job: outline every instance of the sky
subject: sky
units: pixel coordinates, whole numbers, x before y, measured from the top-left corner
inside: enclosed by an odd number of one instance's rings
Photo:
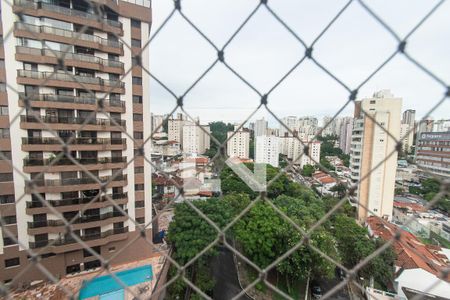
[[[315,59],[351,89],[356,88],[397,49],[398,43],[362,6],[358,1],[353,1],[342,15],[314,45],[312,54]],[[265,6],[261,6],[255,14],[224,50],[225,61],[261,93],[265,94],[303,57],[305,50],[301,43],[270,14]],[[176,12],[150,43],[150,72],[177,95],[182,95],[194,82],[217,59],[217,51]],[[335,114],[347,101],[349,92],[311,61],[306,59],[280,84],[268,96],[268,107],[280,118],[288,115],[321,117]],[[245,84],[219,61],[207,75],[194,86],[184,98],[184,108],[193,116],[199,116],[202,124],[217,120],[229,122],[240,122],[247,118],[260,102],[260,96]],[[445,88],[401,55],[397,55],[359,90],[358,98],[370,97],[374,92],[383,89],[390,89],[395,96],[403,98],[403,110],[415,109],[420,119],[444,96]],[[255,0],[182,0],[182,11],[218,48],[222,48],[259,2]],[[409,55],[425,66],[444,82],[450,85],[450,4],[447,0],[407,41],[406,51]],[[347,1],[327,0],[318,1],[280,0],[268,0],[269,7],[309,46],[339,11],[346,5]],[[393,1],[385,0],[367,1],[367,5],[403,39],[438,1],[397,0]],[[176,101],[157,81],[151,80],[151,111],[156,114],[167,114],[175,107]],[[152,37],[173,9],[173,2],[169,0],[152,0],[153,14]],[[435,119],[450,118],[450,99],[448,98],[432,115]],[[344,108],[338,117],[352,115],[354,106],[352,102]],[[253,118],[265,117],[271,122],[275,122],[263,107]]]

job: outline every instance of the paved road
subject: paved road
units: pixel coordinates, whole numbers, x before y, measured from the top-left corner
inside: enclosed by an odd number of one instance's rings
[[[219,251],[218,255],[214,258],[213,263],[213,273],[216,283],[213,293],[214,295],[214,299],[221,300],[227,300],[232,298],[239,293],[241,289],[238,281],[236,267],[234,263],[232,252],[223,246]],[[248,296],[244,296],[239,299],[244,300],[249,300]]]
[[[340,279],[335,278],[334,279],[322,280],[319,281],[319,284],[322,290],[322,294],[324,295],[329,291],[331,290],[342,281],[338,280]],[[329,298],[327,299],[340,300],[345,300],[350,299],[350,295],[349,297],[348,292],[347,286],[344,286],[343,288],[336,292]]]

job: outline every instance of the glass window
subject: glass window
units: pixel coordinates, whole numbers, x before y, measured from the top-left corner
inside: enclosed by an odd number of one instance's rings
[[[142,102],[142,96],[134,95],[133,96],[133,103],[136,103],[141,104]]]
[[[20,261],[19,257],[15,257],[17,258],[5,259],[5,268],[16,266],[20,265]]]
[[[133,116],[133,121],[143,121],[143,116],[142,114],[134,113]]]
[[[137,39],[131,39],[131,45],[132,47],[136,47],[141,48],[141,40]]]
[[[133,134],[134,139],[143,139],[143,132],[139,132],[135,131]]]
[[[134,77],[133,75],[132,80],[132,84],[138,85],[142,85],[142,78],[140,77]]]
[[[0,128],[0,138],[10,138],[10,132],[9,128]]]
[[[13,203],[15,202],[15,198],[14,195],[0,195],[0,204],[6,204]]]
[[[3,216],[2,219],[3,217],[3,222],[8,225],[12,224],[16,224],[17,223],[17,219],[15,215],[10,215],[12,216]]]
[[[0,182],[8,182],[13,181],[13,174],[11,173],[0,173]]]
[[[132,19],[131,20],[131,27],[137,28],[141,28],[141,22],[140,20]]]

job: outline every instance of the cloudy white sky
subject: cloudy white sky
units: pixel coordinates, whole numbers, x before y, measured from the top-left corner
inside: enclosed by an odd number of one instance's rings
[[[351,89],[355,88],[397,48],[396,40],[370,16],[357,1],[353,1],[342,15],[314,46],[313,56]],[[262,93],[266,93],[304,54],[305,48],[262,6],[237,36],[225,49],[225,61]],[[183,94],[187,89],[216,59],[218,53],[176,12],[150,45],[150,56],[151,72],[178,95]],[[299,116],[312,115],[321,118],[326,115],[332,115],[347,102],[349,93],[312,62],[306,60],[281,84],[268,96],[269,107],[279,116],[295,115]],[[260,97],[219,62],[185,97],[185,109],[205,122],[214,120],[235,121],[243,120],[259,103]],[[442,98],[445,89],[401,55],[398,55],[365,85],[359,90],[358,98],[365,97],[380,89],[390,89],[394,95],[403,98],[403,109],[416,109],[419,118],[424,116],[432,106]],[[182,11],[218,48],[222,47],[260,1],[252,0],[182,0]],[[407,52],[445,82],[450,84],[450,4],[447,0],[408,40]],[[309,46],[347,1],[327,0],[320,1],[272,0],[269,5]],[[430,10],[438,1],[426,0],[375,0],[365,2],[403,38]],[[151,86],[151,104],[153,112],[159,114],[168,113],[175,105],[175,99],[153,80]],[[153,0],[153,18],[152,33],[156,31],[173,8],[172,0]],[[450,118],[450,100],[448,100],[432,115],[436,118]],[[349,104],[340,116],[352,115],[353,104]],[[268,115],[263,110],[259,115]]]

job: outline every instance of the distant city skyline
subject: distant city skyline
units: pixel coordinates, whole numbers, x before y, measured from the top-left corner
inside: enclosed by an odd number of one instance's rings
[[[397,43],[357,2],[353,2],[330,29],[314,46],[313,57],[352,89],[361,83],[397,49]],[[261,93],[266,93],[304,55],[304,48],[262,6],[225,50],[225,61]],[[151,72],[177,95],[182,95],[190,86],[217,58],[217,52],[176,12],[151,44]],[[321,119],[325,116],[332,116],[348,101],[349,92],[307,59],[281,84],[268,96],[268,105],[278,117],[312,115]],[[260,97],[219,62],[184,98],[185,110],[206,122],[221,120],[228,122],[244,120],[260,103]],[[380,89],[390,89],[395,96],[403,98],[403,109],[416,109],[416,118],[420,119],[443,97],[445,89],[401,55],[397,55],[384,68],[359,90],[358,99],[368,98]],[[221,48],[260,1],[199,1],[182,3],[182,12],[215,44]],[[448,48],[444,37],[450,35],[450,28],[444,25],[450,12],[450,3],[444,3],[436,13],[419,28],[407,41],[407,52],[445,82],[449,81],[450,58],[446,53]],[[291,1],[269,2],[270,7],[309,45],[346,2],[329,2],[325,11],[321,2]],[[370,3],[370,7],[396,31],[402,38],[423,18],[436,2],[432,1],[379,1]],[[151,88],[151,110],[155,113],[168,113],[176,106],[176,100],[152,79]],[[173,8],[173,3],[169,1],[154,1],[154,21],[151,28],[153,34]],[[446,101],[431,115],[436,119],[447,117],[450,106],[450,101]],[[353,116],[354,104],[350,103],[339,116]],[[365,38],[370,31],[370,39]],[[270,119],[269,126],[274,126]],[[407,8],[408,14],[403,13]]]

